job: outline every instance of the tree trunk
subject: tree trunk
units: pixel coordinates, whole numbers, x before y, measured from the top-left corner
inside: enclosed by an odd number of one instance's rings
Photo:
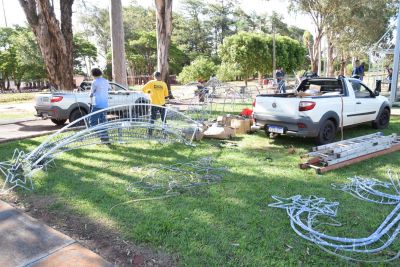
[[[169,56],[169,49],[171,41],[172,27],[172,0],[155,0],[156,10],[157,42],[157,69],[161,72],[162,80],[166,82],[168,89],[170,98],[173,98],[170,86],[169,75],[169,64],[168,60]]]
[[[258,72],[258,84],[261,85],[261,89],[263,86],[263,77],[261,72]]]
[[[327,71],[328,77],[333,77],[334,75],[334,46],[332,40],[332,33],[330,33],[327,37],[328,42],[327,55]]]
[[[37,40],[41,53],[43,57],[50,83],[57,88],[65,90],[71,90],[74,88],[73,83],[73,45],[72,41],[73,37],[72,28],[72,7],[74,0],[60,0],[61,25],[58,21],[54,12],[54,7],[50,4],[49,0],[19,0],[20,3],[26,15],[28,23],[32,28]]]
[[[343,52],[341,54],[340,69],[340,75],[345,75],[345,70],[347,61]]]
[[[128,85],[127,81],[126,64],[125,52],[124,41],[124,31],[123,24],[122,7],[121,0],[110,0],[110,26],[112,45],[112,72],[113,78],[116,82],[126,86]]]
[[[15,84],[17,88],[18,92],[22,93],[20,92],[22,92],[21,89],[21,81],[20,80],[16,82],[15,83]]]
[[[312,56],[310,56],[311,65],[312,67],[312,72],[317,73],[320,75],[318,72],[318,64],[320,56],[319,53],[320,41],[321,43],[322,35],[323,34],[320,30],[317,34],[317,36],[314,41],[314,43],[312,49]]]

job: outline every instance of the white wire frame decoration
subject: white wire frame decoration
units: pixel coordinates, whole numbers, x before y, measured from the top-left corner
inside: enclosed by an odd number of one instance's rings
[[[396,205],[390,213],[375,230],[369,236],[358,238],[334,236],[327,234],[317,228],[321,226],[341,226],[341,224],[333,218],[337,215],[338,202],[332,202],[328,201],[324,198],[314,196],[304,197],[297,195],[287,198],[272,196],[277,202],[268,205],[271,207],[285,209],[290,219],[290,223],[293,230],[301,237],[319,246],[320,248],[329,253],[347,260],[375,263],[392,261],[400,257],[400,250],[398,244],[394,244],[400,232],[400,184],[398,174],[394,175],[391,171],[387,172],[390,182],[382,182],[375,179],[356,177],[348,178],[349,183],[340,185],[333,185],[333,188],[347,192],[359,199],[366,201],[383,205]],[[393,250],[388,250],[390,246]]]
[[[256,86],[239,86],[215,81],[213,82],[207,82],[205,85],[195,82],[184,85],[184,95],[179,97],[179,101],[174,104],[185,106],[183,108],[186,115],[199,122],[203,122],[214,118],[215,114],[213,113],[220,111],[224,113],[232,113],[237,112],[237,105],[242,104],[247,104],[250,106],[253,101],[255,96],[260,93],[260,89]]]
[[[0,194],[5,194],[10,190],[17,187],[21,187],[29,190],[33,190],[33,185],[32,178],[37,171],[48,168],[49,164],[53,163],[56,156],[64,152],[88,146],[99,144],[123,144],[133,142],[136,140],[154,140],[163,143],[182,143],[191,146],[195,135],[199,129],[198,123],[182,113],[167,107],[149,104],[139,103],[135,104],[114,106],[91,113],[67,125],[48,137],[45,141],[29,153],[16,149],[11,160],[4,162],[0,162],[0,172],[5,178],[2,186],[0,186]],[[160,119],[160,113],[158,113],[159,118],[151,120],[151,109],[164,110],[164,118]],[[104,120],[99,119],[102,115],[106,116]]]

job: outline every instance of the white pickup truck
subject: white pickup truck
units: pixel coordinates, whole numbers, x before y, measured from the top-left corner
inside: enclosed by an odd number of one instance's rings
[[[379,129],[385,128],[389,125],[391,106],[387,98],[379,95],[379,90],[372,91],[361,80],[350,78],[340,77],[338,78],[313,78],[303,80],[293,93],[277,94],[261,94],[256,97],[254,104],[253,115],[255,122],[255,128],[263,128],[267,134],[278,135],[283,134],[304,137],[315,137],[318,144],[326,144],[334,141],[337,132],[342,127],[368,122],[371,122],[373,127]]]
[[[73,92],[55,92],[43,93],[36,96],[35,101],[35,108],[38,116],[45,119],[50,118],[52,122],[58,125],[63,125],[68,120],[71,122],[89,113],[90,111],[90,82],[86,84],[85,88],[80,88]],[[148,95],[141,92],[130,91],[121,85],[110,81],[109,96],[109,106],[139,103],[151,103]]]

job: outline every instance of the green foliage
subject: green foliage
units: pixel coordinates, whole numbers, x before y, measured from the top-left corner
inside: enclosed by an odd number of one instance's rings
[[[174,13],[173,16],[173,32],[172,39],[183,52],[192,60],[200,56],[210,56],[212,52],[212,39],[209,33],[210,31],[208,26],[205,22],[201,20],[201,16],[205,15],[206,12],[206,8],[203,1],[199,0],[186,0],[182,2],[182,9],[185,13],[184,14]]]
[[[236,68],[246,79],[258,71],[264,73],[267,71],[269,65],[268,62],[272,62],[272,57],[267,45],[267,39],[264,35],[253,33],[248,33],[242,32],[224,39],[223,45],[220,46],[219,50],[219,54],[223,62],[234,64]]]
[[[216,73],[217,68],[215,64],[211,60],[204,57],[200,57],[195,60],[188,66],[185,66],[182,70],[177,79],[180,83],[187,83],[193,81],[199,81],[197,80],[207,81],[210,77]]]
[[[19,89],[22,80],[28,81],[44,79],[46,75],[43,59],[42,58],[34,36],[30,29],[23,27],[16,27],[14,28],[0,28],[0,71],[2,75],[3,80],[13,79]]]
[[[139,38],[140,32],[156,32],[156,14],[154,9],[146,8],[136,4],[135,5],[123,6],[123,15],[124,27],[125,39],[126,43],[132,40]]]
[[[135,73],[142,74],[151,74],[155,71],[157,64],[157,42],[155,32],[139,32],[137,35],[137,39],[129,40],[129,42],[126,46],[126,52],[128,63]],[[169,54],[170,72],[171,74],[175,74],[180,72],[185,64],[188,62],[187,56],[173,43],[171,43]]]
[[[276,36],[276,62],[277,66],[283,67],[286,72],[291,72],[298,69],[298,68],[303,66],[306,54],[306,50],[304,46],[300,44],[300,42],[286,36]]]
[[[297,39],[301,39],[303,30],[296,27],[289,27],[278,14],[274,13],[272,17],[266,15],[248,14],[240,8],[237,0],[222,0],[207,2],[200,0],[183,0],[181,10],[174,11],[173,18],[172,44],[170,50],[170,67],[171,73],[180,73],[182,67],[200,56],[217,59],[213,62],[219,65],[218,47],[222,44],[224,39],[241,31],[272,33],[272,24],[277,34],[290,36]],[[156,61],[156,42],[152,36],[155,31],[155,13],[153,9],[144,8],[134,1],[123,9],[126,49],[128,61],[131,70],[137,74],[147,74],[154,72]],[[80,20],[87,35],[95,38],[101,51],[105,56],[110,49],[108,10],[85,4],[85,12]],[[271,63],[265,69],[272,69]]]
[[[235,65],[223,62],[221,65],[219,65],[216,76],[218,80],[225,82],[227,81],[231,81],[235,80],[235,78],[241,75],[240,71],[239,70],[235,68]]]
[[[75,34],[73,37],[73,51],[74,65],[74,69],[76,73],[83,74],[84,72],[83,67],[85,66],[86,68],[86,61],[87,61],[91,64],[92,64],[96,61],[97,57],[97,48],[90,42],[84,38],[83,34]]]
[[[233,16],[235,10],[235,6],[239,5],[237,0],[219,0],[217,1],[213,1],[208,4],[207,9],[207,14],[209,15],[209,19],[206,23],[212,28],[214,35],[214,44],[216,48],[220,43],[221,45],[226,37],[234,34],[232,27],[235,23]]]
[[[85,11],[80,14],[82,14],[79,18],[79,22],[83,25],[84,33],[87,36],[92,38],[96,40],[97,45],[104,58],[111,48],[109,16],[109,10],[106,8],[100,8],[94,5],[90,5],[85,3],[82,9]]]
[[[270,35],[251,33],[245,33],[243,32],[229,37],[225,39],[223,44],[220,48],[219,53],[223,62],[236,66],[237,70],[246,78],[250,77],[257,72],[264,74],[272,72],[272,57],[273,41]],[[276,36],[276,58],[277,66],[283,67],[286,72],[290,72],[296,69],[303,65],[306,49],[297,41],[285,36]]]

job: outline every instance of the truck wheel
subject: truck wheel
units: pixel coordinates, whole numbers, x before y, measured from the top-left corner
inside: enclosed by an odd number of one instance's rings
[[[65,119],[51,119],[51,120],[54,124],[62,126],[60,125],[64,125],[67,120]]]
[[[390,112],[386,107],[378,116],[375,121],[372,122],[372,127],[376,129],[382,129],[386,128],[389,124],[390,120]]]
[[[77,120],[82,117],[88,114],[87,113],[84,109],[76,109],[72,111],[69,117],[69,122],[71,123],[76,120]],[[83,120],[82,122],[80,122],[75,126],[80,126],[84,125],[84,124]]]
[[[333,121],[331,120],[326,120],[326,121],[322,123],[320,130],[316,139],[317,144],[320,145],[331,143],[335,141],[336,131],[336,127]]]

